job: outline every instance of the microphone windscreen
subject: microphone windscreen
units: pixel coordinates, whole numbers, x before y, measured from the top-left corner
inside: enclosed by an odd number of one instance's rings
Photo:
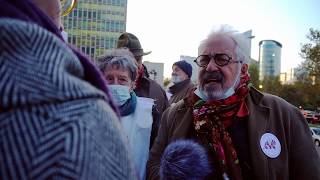
[[[213,169],[210,166],[207,153],[205,149],[199,144],[193,141],[189,140],[177,140],[177,141],[170,143],[166,148],[163,154],[161,159],[160,172],[160,177],[162,180],[195,179],[203,179],[212,172]]]

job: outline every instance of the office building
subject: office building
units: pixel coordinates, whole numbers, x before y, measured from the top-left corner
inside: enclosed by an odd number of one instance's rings
[[[68,42],[74,45],[83,52],[88,55],[94,58],[103,54],[106,49],[115,47],[117,39],[121,33],[126,31],[127,0],[79,0],[77,5],[75,9],[69,15],[64,17],[63,20],[64,29],[68,34]]]
[[[282,45],[278,42],[274,40],[264,40],[259,42],[259,80],[262,80],[267,76],[273,77],[280,76],[281,62],[281,51]]]
[[[197,58],[195,57],[190,56],[182,55],[180,56],[180,60],[184,60],[190,64],[191,64],[192,68],[192,74],[191,78],[190,78],[193,83],[196,83],[198,79],[198,76],[199,66],[193,61]]]
[[[291,68],[286,71],[287,72],[280,73],[280,82],[283,84],[292,84],[296,81],[295,72],[295,68]]]
[[[245,37],[249,38],[248,39],[247,45],[248,47],[243,50],[246,52],[243,52],[249,56],[249,59],[251,59],[251,42],[252,40],[255,36],[252,35],[252,30],[249,30],[242,33]]]

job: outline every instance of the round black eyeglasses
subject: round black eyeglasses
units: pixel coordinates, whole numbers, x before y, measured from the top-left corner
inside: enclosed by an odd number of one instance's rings
[[[206,67],[210,62],[213,59],[218,66],[225,66],[232,62],[235,63],[242,63],[242,61],[231,61],[232,59],[229,55],[221,53],[222,54],[206,55],[201,55],[197,57],[194,61],[198,66],[202,67]]]

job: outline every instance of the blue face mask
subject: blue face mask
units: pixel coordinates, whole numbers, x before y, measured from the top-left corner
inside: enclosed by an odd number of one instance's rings
[[[237,84],[237,83],[240,79],[239,80],[240,76],[240,74],[239,72],[235,81],[232,86],[225,91],[223,95],[218,98],[214,99],[214,100],[218,100],[225,99],[229,97],[235,93],[235,87]],[[212,99],[209,99],[205,94],[200,88],[201,87],[197,87],[196,91],[195,89],[195,94],[203,100],[205,101],[209,100],[213,100]]]
[[[175,74],[172,74],[171,81],[174,85],[175,84],[180,82],[183,80],[180,78],[181,77]]]
[[[229,97],[235,93],[234,87],[230,87],[221,97],[216,100],[225,99]]]
[[[113,99],[117,105],[118,106],[119,106],[123,105],[126,101],[130,99],[131,95],[130,94],[130,88],[128,86],[118,85],[108,85],[108,89],[109,88],[112,95]]]
[[[235,93],[235,91],[233,87],[230,87],[223,95],[216,99],[213,100],[218,100],[225,99],[229,97]],[[202,89],[201,91],[199,87],[197,87],[196,91],[195,89],[195,94],[203,100],[206,101],[210,99],[204,94],[203,90]]]

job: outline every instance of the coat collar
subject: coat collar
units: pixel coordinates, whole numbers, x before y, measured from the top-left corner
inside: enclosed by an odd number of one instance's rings
[[[170,87],[169,88],[169,92],[173,94],[175,94],[182,90],[182,89],[187,87],[188,84],[191,84],[191,80],[189,79],[187,79],[183,81],[173,85]]]

